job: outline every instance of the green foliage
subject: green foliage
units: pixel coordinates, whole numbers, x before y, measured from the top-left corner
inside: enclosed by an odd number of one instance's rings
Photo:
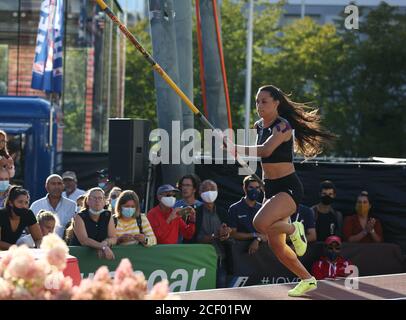
[[[83,150],[85,114],[86,76],[86,49],[68,49],[66,56],[66,67],[64,94],[64,150],[78,151]]]
[[[405,130],[406,117],[403,111],[406,104],[406,16],[398,13],[395,9],[383,3],[373,11],[362,13],[359,30],[347,30],[344,26],[345,14],[335,25],[329,24],[320,25],[309,18],[299,19],[281,28],[278,23],[282,10],[281,4],[276,5],[264,0],[255,2],[262,9],[256,11],[254,21],[253,72],[252,81],[252,123],[257,118],[254,101],[255,91],[263,84],[273,84],[290,94],[295,101],[308,102],[310,106],[318,107],[323,117],[323,122],[328,129],[337,134],[338,138],[332,150],[326,150],[327,154],[339,156],[373,156],[406,157],[406,141],[403,137]],[[221,10],[222,37],[229,88],[234,129],[244,128],[245,71],[246,57],[246,21],[245,12],[246,1],[223,0]],[[156,101],[152,70],[141,55],[129,43],[127,53],[126,106],[125,116],[147,118],[156,125]],[[203,110],[201,94],[196,34],[194,29],[194,104]],[[150,52],[151,44],[147,30],[149,22],[143,21],[132,30],[139,40]],[[197,120],[196,127],[200,125]]]
[[[155,92],[153,71],[150,65],[136,48],[131,43],[127,42],[127,51],[125,89],[125,117],[147,119],[151,121],[153,128],[156,128],[157,124],[156,101],[156,96]],[[152,51],[152,46],[150,36],[148,32],[148,20],[144,20],[138,23],[131,31],[137,39],[150,54]]]

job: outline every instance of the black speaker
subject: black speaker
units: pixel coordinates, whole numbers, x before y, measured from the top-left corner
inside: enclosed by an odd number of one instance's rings
[[[151,124],[148,120],[134,119],[115,119],[109,119],[109,174],[110,178],[115,180],[117,185],[124,185],[140,183],[146,180],[148,172],[149,154],[149,137],[151,129]]]

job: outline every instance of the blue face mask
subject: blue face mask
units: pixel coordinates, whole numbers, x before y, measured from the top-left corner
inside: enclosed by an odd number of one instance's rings
[[[114,209],[116,205],[117,199],[111,199],[111,207]]]
[[[0,192],[4,192],[9,188],[10,184],[8,180],[2,180],[4,181],[0,181]]]
[[[260,195],[260,191],[259,190],[254,188],[255,189],[250,189],[247,191],[247,195],[248,199],[253,201],[258,199]]]
[[[105,182],[100,182],[99,184],[98,182],[98,187],[102,189],[105,189],[103,188],[107,185],[106,184]]]
[[[122,207],[122,214],[123,216],[128,218],[132,217],[135,213],[135,208],[130,208]]]

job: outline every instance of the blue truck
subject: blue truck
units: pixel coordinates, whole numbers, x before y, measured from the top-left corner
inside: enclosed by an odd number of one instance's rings
[[[15,176],[12,180],[12,183],[22,185],[30,192],[31,198],[31,202],[42,197],[46,194],[45,185],[45,180],[50,174],[61,172],[62,168],[62,126],[60,125],[61,113],[58,107],[43,98],[35,97],[26,97],[0,96],[0,129],[7,133],[9,142],[9,151],[14,159],[16,170]]]

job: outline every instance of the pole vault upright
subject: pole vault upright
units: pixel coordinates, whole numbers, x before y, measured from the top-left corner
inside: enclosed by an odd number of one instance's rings
[[[216,131],[216,129],[199,110],[185,94],[176,84],[171,78],[154,59],[137,40],[131,33],[127,28],[114,14],[111,10],[105,3],[103,0],[95,0],[101,8],[112,20],[120,29],[134,46],[143,55],[146,60],[151,66],[174,91],[186,104],[192,111],[202,122],[206,127],[211,129]],[[262,181],[241,157],[237,153],[233,155],[238,163],[246,170],[247,174],[253,175],[258,182],[263,185]],[[223,143],[226,148],[227,145],[227,139],[223,138]]]

